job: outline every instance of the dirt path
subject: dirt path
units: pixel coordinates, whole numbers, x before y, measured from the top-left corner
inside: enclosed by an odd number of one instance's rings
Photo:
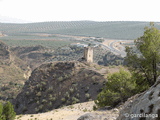
[[[93,111],[93,106],[96,104],[92,101],[89,102],[81,103],[80,103],[73,105],[68,106],[58,109],[53,110],[49,112],[37,114],[20,115],[17,115],[15,120],[32,120],[30,119],[35,120],[76,120],[81,116],[87,113],[95,113],[101,115],[99,114],[103,114],[111,118],[116,118],[118,115],[118,111],[117,113],[112,111]],[[112,120],[114,119],[109,119]]]

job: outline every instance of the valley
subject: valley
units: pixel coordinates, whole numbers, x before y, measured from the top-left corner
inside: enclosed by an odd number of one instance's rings
[[[125,58],[127,55],[125,46],[135,47],[134,40],[143,34],[145,26],[149,24],[148,22],[129,22],[125,21],[109,22],[79,21],[74,21],[70,22],[50,22],[36,23],[16,24],[0,23],[0,102],[4,103],[9,100],[14,106],[14,109],[17,115],[16,120],[28,120],[32,119],[39,120],[84,120],[86,116],[92,117],[98,120],[102,118],[111,120],[116,120],[121,111],[122,107],[124,110],[124,101],[115,100],[118,105],[113,107],[110,106],[100,107],[96,104],[97,96],[101,93],[107,88],[108,79],[112,74],[120,72],[122,69],[126,72],[130,71]],[[92,54],[90,52],[89,48],[93,49],[93,62],[87,62],[87,56],[91,58]],[[113,91],[108,90],[110,99],[115,95],[119,97],[117,93],[112,93]],[[121,90],[126,87],[121,87],[122,83],[114,83],[117,88]],[[127,87],[135,88],[136,80],[135,84],[128,85],[128,82],[125,83]],[[125,101],[131,102],[126,100],[130,97],[127,90],[127,98],[125,95]],[[155,23],[156,28],[160,28],[159,23]],[[83,52],[86,46],[88,49],[87,53]],[[101,118],[95,118],[99,115]],[[124,77],[126,74],[122,73]],[[139,87],[137,91],[142,87]],[[125,91],[121,92],[125,94]],[[149,99],[151,99],[152,93]],[[117,76],[117,80],[119,80]]]

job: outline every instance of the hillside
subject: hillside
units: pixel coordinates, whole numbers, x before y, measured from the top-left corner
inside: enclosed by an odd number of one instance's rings
[[[65,37],[61,36],[56,36],[55,34],[65,35],[80,36],[85,36],[100,37],[114,39],[135,39],[143,34],[144,28],[144,27],[149,25],[149,23],[147,22],[129,22],[125,21],[109,22],[104,22],[84,21],[70,21],[68,22],[50,22],[36,23],[20,24],[16,24],[0,23],[0,31],[2,31],[9,36],[8,37],[4,37],[2,38],[6,40],[9,39],[55,39],[62,39]],[[44,34],[45,34],[45,36],[37,36],[37,33]],[[159,23],[155,23],[155,26],[159,28],[160,28]],[[46,36],[46,34],[52,34]]]
[[[1,41],[0,42],[0,60],[2,60],[7,61],[5,60],[9,61],[10,59],[10,53],[9,48],[6,44]]]
[[[47,53],[49,52],[45,52],[51,50],[47,48],[40,45],[37,46],[23,47],[24,46],[14,47],[10,48],[15,55],[20,59],[26,63],[31,69],[32,70],[39,66],[43,63],[48,59],[51,59],[53,57],[52,54]]]
[[[27,66],[24,61],[23,61],[14,55],[8,46],[4,43],[0,41],[0,101],[9,100],[14,98],[18,93],[21,89],[23,85],[25,80],[26,80],[28,72],[29,68],[28,70]]]
[[[12,47],[10,48],[13,53],[19,58],[23,61],[25,61],[27,64],[32,70],[39,66],[43,63],[59,61],[76,61],[83,57],[84,48],[83,47],[79,47],[71,45],[66,46],[62,47],[60,47],[57,49],[50,48],[44,47],[40,45],[36,46],[31,46],[25,47],[21,46],[17,47]],[[123,64],[123,58],[117,55],[115,55],[108,50],[101,47],[95,47],[94,50],[94,55],[93,59],[94,63],[96,63],[100,65],[119,65]]]
[[[101,91],[103,86],[105,85],[106,79],[99,73],[94,71],[86,64],[78,62],[57,62],[55,63],[50,63],[44,64],[34,70],[31,75],[29,79],[25,83],[23,89],[16,98],[13,103],[14,103],[17,114],[24,114],[44,112],[57,108],[67,105],[75,104],[76,103],[88,101],[89,99],[93,100],[96,99],[97,94]]]
[[[21,90],[24,84],[24,83],[28,78],[33,70],[42,64],[50,62],[63,61],[76,61],[81,58],[82,58],[83,54],[83,48],[81,48],[73,46],[66,46],[56,49],[44,47],[40,45],[36,46],[31,46],[25,47],[21,46],[15,47],[10,47],[4,43],[0,41],[0,48],[1,46],[0,53],[0,83],[1,81],[0,88],[1,92],[0,93],[0,101],[10,100],[16,97],[16,96]],[[97,63],[101,65],[118,65],[123,63],[123,58],[120,57],[113,54],[107,50],[102,49],[101,47],[96,47],[94,50],[94,63]],[[97,66],[97,70],[101,67]]]

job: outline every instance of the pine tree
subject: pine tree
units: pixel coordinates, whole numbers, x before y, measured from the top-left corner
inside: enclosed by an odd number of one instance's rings
[[[0,120],[6,120],[5,116],[3,114],[3,106],[1,102],[0,105]]]
[[[6,120],[14,120],[16,115],[16,112],[15,114],[13,106],[10,102],[6,102],[8,103],[4,104],[3,109],[3,113],[6,118]]]
[[[150,27],[146,27],[144,33],[141,37],[134,41],[135,43],[135,48],[133,47],[126,47],[127,56],[126,56],[125,60],[127,61],[128,65],[129,66],[131,71],[135,73],[136,76],[135,77],[138,75],[139,77],[141,74],[141,81],[138,77],[137,79],[138,84],[142,85],[142,86],[147,83],[150,87],[151,86],[155,83],[157,78],[160,74],[159,68],[160,58],[160,31],[156,28],[155,28],[153,23],[150,23]]]
[[[96,100],[95,101],[96,105],[99,107],[109,106],[114,107],[120,103],[121,102],[123,102],[133,95],[135,94],[136,86],[137,86],[134,80],[133,80],[131,75],[130,72],[126,71],[122,69],[119,70],[121,71],[111,74],[109,74],[107,78],[108,80],[107,84],[106,82],[106,87],[104,88],[103,89],[98,95]]]
[[[3,107],[3,106],[0,102],[0,120],[2,120]]]

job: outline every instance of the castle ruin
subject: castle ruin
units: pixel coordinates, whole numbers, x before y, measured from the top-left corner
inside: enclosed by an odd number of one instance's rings
[[[94,62],[93,61],[93,48],[89,46],[88,47],[84,47],[84,60],[90,63]]]
[[[0,30],[0,36],[3,36],[3,34]]]

